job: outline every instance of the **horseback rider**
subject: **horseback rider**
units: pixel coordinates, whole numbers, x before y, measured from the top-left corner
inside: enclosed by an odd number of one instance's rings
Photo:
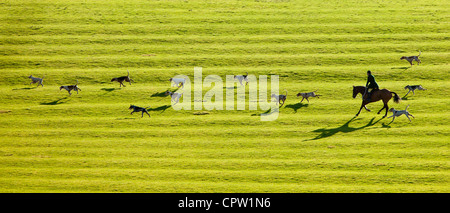
[[[367,95],[366,101],[370,102],[371,100],[371,96],[373,91],[379,90],[379,87],[375,80],[374,76],[372,75],[370,69],[367,73],[368,77],[366,85]]]

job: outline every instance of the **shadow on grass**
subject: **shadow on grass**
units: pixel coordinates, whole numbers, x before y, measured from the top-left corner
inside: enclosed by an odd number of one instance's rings
[[[133,120],[138,118],[118,118],[115,120]]]
[[[308,107],[309,104],[305,104],[298,102],[300,103],[286,105],[285,108],[290,108],[294,110],[295,112],[296,113],[298,109],[302,108],[303,107]]]
[[[225,89],[237,89],[237,86],[236,85],[232,87],[226,87],[226,86],[222,88]]]
[[[45,102],[39,104],[41,105],[57,105],[65,103],[66,102],[62,100],[65,100],[69,97],[63,97],[65,98],[60,98],[54,101],[49,102]]]
[[[354,117],[348,121],[341,126],[340,127],[332,128],[325,128],[317,129],[311,132],[317,132],[321,134],[319,135],[314,138],[308,140],[316,140],[330,137],[340,132],[345,133],[353,132],[359,130],[372,126],[376,124],[384,118],[381,118],[378,120],[374,122],[375,117],[370,120],[366,125],[359,127],[349,127],[349,125],[352,121],[357,120],[356,117]],[[390,127],[383,125],[383,127],[390,128]]]
[[[171,91],[171,89],[167,89],[166,91],[161,92],[157,92],[151,95],[151,97],[166,97],[170,95],[167,94],[166,96],[166,92],[167,92],[169,91],[174,93],[175,92],[179,89],[177,87],[176,89],[172,89]]]
[[[253,116],[261,116],[262,114],[269,115],[270,115],[276,112],[279,112],[279,108],[275,108],[274,112],[273,110],[272,112],[271,109],[269,109],[266,111],[262,113],[257,113],[250,115]]]
[[[36,89],[39,87],[26,87],[22,88],[16,88],[12,89],[13,91],[18,90],[29,90]]]
[[[406,70],[412,67],[393,67],[390,69],[401,69]]]
[[[162,106],[157,107],[155,108],[150,108],[148,109],[149,113],[151,111],[161,111],[162,114],[166,109],[167,109],[171,107],[171,105],[164,105]]]
[[[167,92],[165,91],[163,92],[157,92],[151,95],[151,97],[165,97],[168,95],[164,94]]]
[[[123,88],[102,88],[100,89],[107,92],[111,92],[116,90],[120,90]]]
[[[387,124],[383,123],[382,124],[382,128],[391,128],[390,124],[394,121],[392,121]]]

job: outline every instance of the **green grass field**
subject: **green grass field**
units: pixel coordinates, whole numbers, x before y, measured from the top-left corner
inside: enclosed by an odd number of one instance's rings
[[[0,5],[0,192],[159,192],[359,192],[450,192],[449,114],[450,2],[442,0],[399,1],[339,1],[273,0],[222,1],[191,0],[181,1],[143,1],[139,0],[115,1],[61,1],[4,0]],[[162,97],[161,93],[171,88],[168,79],[179,74],[193,77],[194,67],[203,67],[203,77],[210,75],[226,76],[235,74],[280,75],[280,91],[288,90],[288,98],[276,121],[262,122],[259,115],[265,110],[179,110],[171,109],[169,97]],[[365,85],[367,69],[373,72],[381,88],[387,88],[403,97],[408,91],[403,89],[407,85],[420,84],[428,90],[411,93],[398,104],[390,101],[388,106],[403,109],[409,104],[409,112],[416,117],[410,123],[405,116],[397,117],[394,122],[375,113],[382,107],[381,101],[367,105],[373,112],[362,111],[359,117],[354,118],[361,104],[361,96],[352,99],[352,85]],[[120,88],[118,82],[110,82],[111,78],[126,75],[127,69],[136,83]],[[129,104],[150,107],[151,118],[130,113]],[[321,97],[302,102],[294,94],[317,90]],[[70,95],[58,86],[76,83],[77,78],[82,91]],[[411,66],[401,56],[417,55],[420,49],[422,64]],[[44,87],[31,86],[29,76],[44,77]]]

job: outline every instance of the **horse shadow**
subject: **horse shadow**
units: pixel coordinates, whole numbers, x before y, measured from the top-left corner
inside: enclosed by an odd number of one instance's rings
[[[345,133],[347,133],[359,130],[372,126],[376,124],[384,118],[381,118],[378,120],[374,122],[375,118],[374,116],[366,125],[359,127],[349,127],[349,124],[357,118],[355,117],[354,117],[348,121],[341,126],[334,128],[323,128],[314,130],[311,132],[316,132],[320,133],[319,135],[312,139],[308,139],[311,140],[316,140],[330,137],[340,132]]]
[[[63,97],[65,98],[60,98],[54,101],[48,102],[43,102],[39,104],[41,105],[56,105],[65,103],[66,102],[62,100],[65,100],[69,97]]]
[[[310,104],[305,104],[298,102],[300,103],[286,105],[285,108],[290,108],[294,110],[295,112],[296,114],[297,112],[297,110],[304,107],[308,107],[309,105]]]
[[[159,113],[162,113],[167,109],[171,107],[171,105],[164,105],[162,106],[157,107],[155,108],[149,108],[148,111],[162,111]]]

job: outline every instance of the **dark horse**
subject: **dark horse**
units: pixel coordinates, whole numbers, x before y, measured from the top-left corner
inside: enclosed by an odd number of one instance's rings
[[[367,96],[366,91],[366,87],[362,86],[353,86],[353,98],[355,98],[359,92],[360,94],[364,96],[363,99],[361,106],[358,112],[355,117],[359,115],[363,107],[368,111],[370,111],[370,110],[366,108],[366,105],[373,102],[378,102],[376,101],[382,100],[384,104],[383,108],[380,109],[377,114],[381,114],[379,113],[384,109],[386,109],[386,112],[383,118],[387,116],[388,110],[389,109],[388,104],[389,100],[391,99],[393,95],[391,94],[394,94],[394,101],[395,103],[399,103],[401,99],[397,94],[397,93],[389,91],[390,90],[385,89],[373,91],[371,96],[371,100],[370,102],[366,100]]]

